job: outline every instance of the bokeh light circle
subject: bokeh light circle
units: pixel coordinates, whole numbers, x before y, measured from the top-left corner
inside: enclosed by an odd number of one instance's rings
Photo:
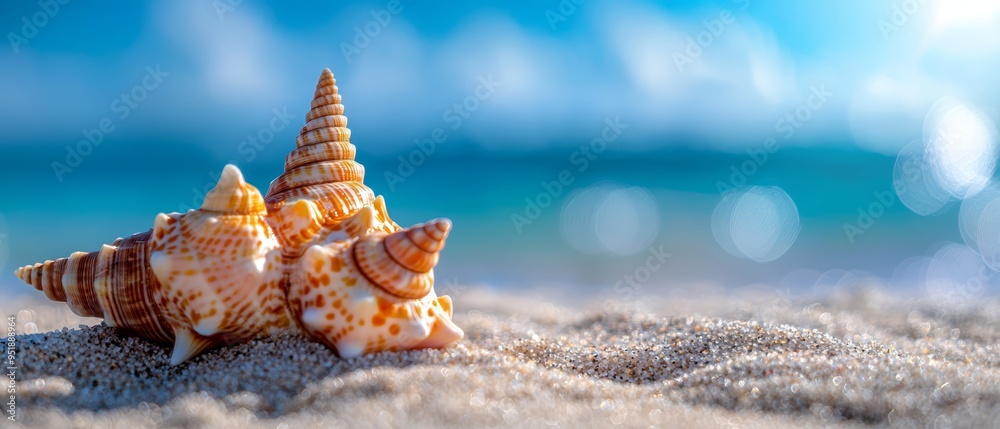
[[[928,268],[931,262],[931,258],[926,256],[914,256],[906,259],[897,265],[890,280],[890,285],[894,290],[903,291],[913,290],[915,288],[925,288]]]
[[[560,219],[560,228],[564,238],[570,246],[581,252],[589,254],[605,254],[609,253],[624,256],[633,255],[646,249],[656,238],[660,230],[659,211],[652,195],[643,187],[623,187],[612,184],[603,183],[574,192],[567,199],[563,206]]]
[[[983,261],[991,268],[995,270],[1000,270],[1000,198],[994,198],[984,205],[975,223],[975,228],[969,228],[968,234],[975,234],[976,249],[980,254]],[[961,216],[960,219],[964,220]]]
[[[899,151],[893,170],[893,187],[901,202],[909,209],[918,215],[925,216],[937,214],[946,208],[951,199],[951,195],[939,185],[932,168],[927,158],[924,142],[920,139],[912,141]]]
[[[959,212],[959,230],[966,245],[976,251],[981,251],[979,244],[979,226],[984,215],[988,207],[992,205],[994,211],[996,207],[993,203],[1000,200],[1000,187],[995,182],[991,182],[984,189],[974,196],[966,199],[962,201]],[[992,229],[992,225],[988,225],[986,241],[996,240],[1000,240],[1000,236],[996,236],[1000,231]]]
[[[596,233],[599,240],[607,250],[620,255],[631,255],[645,250],[653,241],[659,231],[659,213],[655,202],[651,194],[642,187],[630,187],[622,189],[615,189],[606,195],[596,214]]]
[[[841,268],[834,268],[823,272],[817,278],[812,286],[812,294],[815,296],[827,296],[836,291],[837,285],[841,282],[844,277],[849,275],[849,271]]]
[[[952,306],[970,304],[983,295],[989,284],[995,279],[996,273],[985,264],[980,255],[967,246],[955,243],[947,243],[938,250],[931,259],[928,265],[925,283],[929,295],[936,301],[943,304]]]
[[[713,235],[717,243],[728,253],[737,257],[744,257],[734,243],[731,232],[731,221],[736,202],[743,194],[739,188],[724,194],[722,199],[717,205],[711,217],[711,222]]]
[[[786,253],[796,239],[800,230],[800,221],[798,212],[793,200],[782,189],[775,187],[754,186],[735,190],[724,196],[713,213],[712,220],[713,233],[722,248],[735,256],[746,258],[759,262],[766,262],[774,260]]]
[[[792,291],[803,291],[810,290],[816,284],[822,273],[814,269],[802,268],[796,268],[786,274],[778,284],[778,289],[790,295]]]
[[[923,138],[929,163],[940,186],[954,196],[961,199],[975,195],[989,183],[995,169],[998,152],[995,129],[988,117],[976,109],[952,98],[946,97],[941,99],[930,109],[924,122]]]
[[[560,229],[564,238],[571,247],[581,252],[589,254],[599,254],[604,252],[596,233],[596,212],[600,206],[607,190],[596,187],[592,187],[576,191],[570,194],[563,206],[560,218]]]

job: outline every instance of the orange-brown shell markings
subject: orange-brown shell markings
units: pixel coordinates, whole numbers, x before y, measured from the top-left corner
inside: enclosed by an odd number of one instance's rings
[[[305,124],[296,140],[296,148],[286,157],[284,172],[272,182],[265,197],[268,211],[279,218],[271,219],[271,224],[282,243],[292,248],[286,255],[300,253],[311,243],[302,233],[302,225],[283,219],[289,214],[284,208],[301,200],[310,200],[315,202],[318,215],[317,221],[322,226],[328,226],[354,214],[363,207],[371,205],[375,199],[374,192],[363,183],[364,167],[355,161],[356,149],[350,142],[350,135],[342,101],[333,74],[326,68],[320,76]]]
[[[245,182],[236,166],[228,165],[200,209],[183,214],[159,214],[152,230],[116,240],[95,253],[76,252],[69,257],[21,268],[15,273],[54,300],[67,302],[78,315],[104,318],[108,325],[133,331],[146,339],[175,344],[171,364],[177,364],[212,346],[236,341],[290,326],[281,275],[282,267],[278,245],[264,219],[265,206],[260,192]]]
[[[284,256],[288,259],[296,259],[311,245],[353,240],[373,232],[392,233],[401,228],[388,217],[383,198],[379,195],[371,206],[364,206],[352,215],[340,220],[331,221],[324,224],[320,222],[320,210],[317,204],[311,200],[302,199],[287,203],[276,212],[270,213],[266,219],[273,230],[283,230],[286,234],[277,236]]]
[[[326,244],[341,241],[352,241],[375,232],[388,233],[396,232],[402,228],[389,218],[386,212],[383,196],[378,196],[372,206],[366,206],[362,208],[353,215],[340,221],[333,222],[322,230],[320,239],[314,244]]]
[[[65,301],[76,314],[104,318],[109,325],[134,331],[145,338],[174,344],[171,364],[177,364],[209,348],[288,328],[295,322],[312,337],[328,345],[344,357],[384,350],[444,347],[462,339],[463,333],[451,320],[451,300],[446,296],[437,297],[433,289],[433,271],[452,225],[448,220],[435,220],[403,230],[389,217],[384,200],[363,183],[364,167],[355,161],[356,152],[333,74],[327,69],[322,73],[295,148],[285,159],[284,173],[272,182],[265,198],[249,184],[235,166],[227,165],[217,184],[197,211],[157,215],[153,230],[119,239],[95,252],[76,252],[69,257],[19,268],[15,274],[54,301]]]
[[[104,245],[100,251],[90,252],[75,252],[70,257],[23,267],[14,273],[36,288],[45,292],[46,296],[55,301],[65,301],[77,315],[103,318],[108,325],[132,331],[143,337],[157,342],[170,343],[174,341],[174,332],[163,314],[156,292],[160,285],[149,266],[152,244],[152,230],[116,240],[110,245]]]
[[[433,276],[431,272],[450,226],[448,220],[436,220],[389,234],[374,232],[353,242],[339,241],[310,247],[299,261],[291,277],[288,297],[290,310],[303,328],[310,336],[336,350],[341,357],[347,358],[378,351],[445,347],[461,339],[464,334],[451,320],[451,299],[446,296],[437,297],[433,291]],[[370,270],[376,267],[386,270],[373,276]],[[359,246],[372,247],[358,253]],[[421,273],[413,272],[413,268],[427,270]],[[404,287],[413,284],[419,285],[414,289]],[[419,243],[425,247],[416,250]]]
[[[171,363],[176,364],[213,346],[241,341],[278,329],[290,326],[283,298],[282,262],[278,243],[264,219],[265,212],[263,199],[257,189],[246,183],[236,166],[228,165],[201,209],[183,214],[160,214],[156,219],[153,232],[154,238],[151,266],[161,284],[158,296],[177,338]]]
[[[434,279],[432,268],[436,265],[445,240],[451,228],[451,222],[446,219],[437,219],[389,234],[376,232],[362,238],[353,246],[352,257],[359,269],[359,273],[365,277],[385,299],[395,300],[418,299],[428,294],[433,286]]]
[[[297,258],[308,245],[318,239],[324,232],[324,226],[322,222],[322,213],[314,201],[307,199],[300,199],[292,202],[288,202],[276,209],[269,212],[266,220],[275,233],[285,255],[290,258]]]

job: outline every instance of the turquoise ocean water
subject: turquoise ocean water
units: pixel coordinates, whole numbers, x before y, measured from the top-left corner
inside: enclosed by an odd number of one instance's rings
[[[962,243],[955,206],[935,216],[919,217],[893,197],[872,213],[872,204],[891,190],[894,158],[851,150],[816,147],[783,149],[754,164],[753,174],[733,174],[750,158],[749,154],[678,150],[641,154],[608,151],[582,165],[569,149],[527,155],[501,152],[433,153],[410,171],[396,157],[371,155],[361,148],[357,159],[366,166],[366,184],[386,198],[391,216],[404,226],[441,216],[451,218],[455,225],[436,274],[439,282],[525,288],[558,285],[583,288],[610,288],[629,275],[639,274],[643,282],[666,287],[710,284],[736,288],[756,283],[783,284],[807,271],[813,277],[831,270],[859,270],[888,280],[907,258],[932,255],[944,242]],[[5,292],[22,292],[26,289],[11,273],[18,266],[68,255],[75,250],[94,250],[120,236],[148,229],[158,212],[180,211],[197,205],[227,160],[175,145],[160,151],[136,144],[95,152],[59,182],[50,165],[62,148],[32,148],[9,154],[7,165],[3,207],[8,253],[0,281]],[[799,233],[785,253],[773,261],[759,262],[726,253],[713,235],[711,217],[726,187],[744,183],[749,185],[778,186],[793,200],[799,219]],[[652,202],[645,216],[601,220],[607,224],[652,221],[656,226],[640,228],[639,250],[615,253],[581,251],[571,229],[564,231],[565,209],[572,196],[594,186],[642,189]],[[258,159],[238,163],[251,183],[262,189],[281,172],[283,152],[269,147]],[[649,248],[671,255],[649,273],[639,272],[651,255]],[[788,284],[808,291],[814,283],[792,281]],[[913,285],[908,292],[922,295],[921,285]],[[385,173],[410,174],[391,178]]]

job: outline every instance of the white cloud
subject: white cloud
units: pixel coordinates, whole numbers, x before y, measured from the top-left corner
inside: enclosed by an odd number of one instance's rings
[[[286,90],[283,71],[278,68],[279,49],[295,45],[294,41],[286,40],[260,16],[251,4],[245,3],[226,13],[221,20],[214,7],[203,2],[191,1],[174,1],[160,4],[160,8],[155,12],[158,28],[163,38],[170,41],[193,61],[201,76],[206,91],[214,101],[235,105],[274,99],[279,94]]]
[[[462,86],[476,85],[479,76],[494,75],[503,82],[504,90],[498,97],[500,103],[518,103],[531,100],[542,91],[560,91],[564,89],[553,85],[558,83],[550,80],[554,57],[562,56],[557,45],[543,35],[525,33],[513,20],[503,15],[483,15],[453,31],[441,49],[437,65],[448,79]]]
[[[1000,16],[1000,4],[994,0],[938,0],[933,3],[933,20],[926,36],[932,38],[939,37],[950,30],[959,29],[967,29],[972,26],[981,29],[992,29],[995,34],[997,20]],[[986,43],[996,43],[996,38],[981,40]]]
[[[796,95],[796,73],[794,65],[790,60],[786,59],[773,35],[771,35],[754,23],[750,22],[740,27],[747,29],[742,39],[749,56],[750,73],[755,87],[763,98],[772,105],[779,105],[795,99]]]
[[[620,4],[595,14],[593,20],[606,35],[608,44],[606,48],[615,53],[636,89],[643,93],[660,97],[677,96],[684,88],[681,76],[672,54],[685,55],[685,39],[688,35],[680,30],[677,25],[658,9],[647,6]],[[691,74],[704,74],[704,63],[699,61],[683,65]]]
[[[469,135],[483,146],[492,149],[538,148],[551,143],[554,138],[564,140],[576,133],[572,127],[593,116],[595,123],[600,121],[598,96],[591,92],[600,87],[598,71],[583,66],[593,55],[578,39],[559,40],[546,33],[534,33],[520,27],[515,21],[501,14],[482,14],[452,32],[434,60],[434,65],[450,88],[444,90],[448,106],[475,96],[483,81],[497,82],[497,89],[480,102],[479,108],[454,132]],[[496,130],[515,130],[517,139],[503,138]]]
[[[848,106],[848,121],[852,135],[857,146],[863,149],[890,155],[894,155],[913,139],[920,138],[923,121],[927,108],[945,91],[935,86],[934,82],[923,78],[918,74],[912,73],[902,74],[898,73],[893,77],[882,75],[873,75],[854,93]]]
[[[746,136],[757,135],[763,138],[783,110],[800,102],[794,64],[788,61],[774,37],[764,30],[749,15],[737,10],[710,10],[704,12],[704,19],[675,18],[654,7],[619,3],[594,15],[595,25],[601,26],[608,43],[607,49],[616,55],[629,78],[630,88],[623,88],[622,95],[638,108],[636,115],[655,125],[650,131],[660,134],[685,133],[702,137],[708,146],[721,147],[759,143],[759,139]]]

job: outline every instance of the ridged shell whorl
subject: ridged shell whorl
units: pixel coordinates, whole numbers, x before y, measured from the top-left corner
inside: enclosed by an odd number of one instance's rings
[[[143,337],[159,342],[169,343],[174,341],[174,332],[164,315],[156,295],[160,285],[149,266],[153,242],[151,230],[124,238],[119,238],[110,245],[103,245],[101,251],[89,252],[76,252],[68,257],[20,268],[14,274],[45,293],[48,298],[55,301],[66,302],[72,311],[81,316],[103,318],[108,325],[132,331]]]
[[[447,346],[461,339],[465,333],[451,321],[452,303],[448,296],[436,296],[433,290],[433,270],[452,224],[444,218],[389,233],[374,231],[354,241],[338,241],[310,247],[302,256],[290,279],[288,298],[290,310],[305,331],[312,337],[327,344],[345,358],[378,351]],[[365,207],[358,215],[367,212],[370,217],[372,209]]]
[[[377,232],[367,235],[354,244],[352,256],[358,267],[360,274],[382,293],[384,297],[397,300],[418,299],[427,295],[433,287],[434,279],[432,270],[438,263],[440,251],[443,249],[445,240],[451,228],[451,222],[446,219],[436,219],[423,224],[418,224],[391,234]]]
[[[333,75],[328,68],[322,71],[305,124],[296,140],[296,149],[286,156],[284,172],[271,183],[265,198],[269,212],[278,212],[287,203],[308,198],[316,203],[320,214],[320,223],[325,225],[352,215],[362,207],[371,205],[375,198],[372,190],[363,184],[364,167],[355,161],[356,148],[350,141],[350,131],[347,127],[347,118],[344,114],[344,106]],[[291,233],[278,229],[277,235],[291,235]]]
[[[159,296],[165,310],[165,314],[177,337],[171,362],[176,363],[213,346],[241,341],[291,325],[283,301],[281,265],[279,246],[264,218],[266,213],[262,196],[257,189],[245,182],[238,168],[227,164],[216,186],[206,197],[201,209],[183,214],[160,214],[156,219],[153,232],[154,238],[151,266],[161,284]]]

